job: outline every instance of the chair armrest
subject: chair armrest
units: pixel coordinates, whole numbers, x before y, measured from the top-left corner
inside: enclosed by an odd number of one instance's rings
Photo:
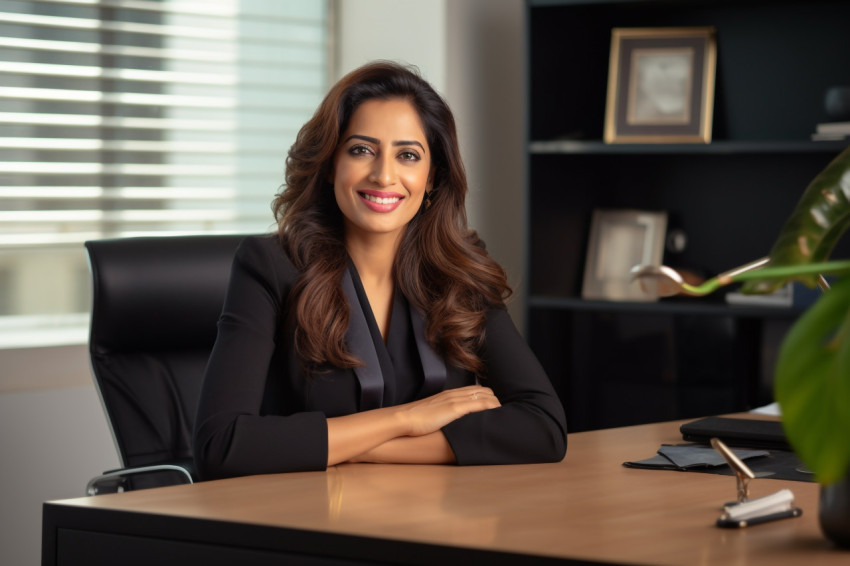
[[[176,472],[182,474],[186,480],[184,483],[194,483],[192,472],[191,464],[169,463],[130,467],[107,471],[100,475],[93,478],[87,483],[86,490],[87,495],[96,495],[102,493],[108,493],[123,492],[126,487],[126,480],[128,476],[160,472]]]

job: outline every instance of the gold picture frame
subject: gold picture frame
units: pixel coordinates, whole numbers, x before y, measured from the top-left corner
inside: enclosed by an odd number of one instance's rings
[[[716,61],[716,30],[712,27],[682,27],[678,28],[613,28],[612,33],[604,137],[605,143],[711,143]]]
[[[661,211],[619,210],[604,210],[598,209],[593,212],[583,279],[582,298],[592,300],[651,302],[658,299],[643,292],[638,281],[631,281],[630,269],[636,265],[662,265],[668,213]]]

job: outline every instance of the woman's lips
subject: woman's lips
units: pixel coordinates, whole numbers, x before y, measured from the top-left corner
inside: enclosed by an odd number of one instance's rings
[[[394,193],[389,193],[377,191],[362,191],[357,193],[365,205],[370,209],[376,212],[384,213],[394,211],[401,203],[404,196]]]

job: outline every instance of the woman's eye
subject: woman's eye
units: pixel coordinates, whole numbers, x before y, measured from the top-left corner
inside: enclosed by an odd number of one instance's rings
[[[349,153],[356,156],[363,155],[367,155],[371,153],[370,147],[362,146],[354,146],[349,149]]]
[[[419,160],[419,155],[414,152],[410,151],[404,151],[399,154],[399,157],[404,161],[415,161]]]

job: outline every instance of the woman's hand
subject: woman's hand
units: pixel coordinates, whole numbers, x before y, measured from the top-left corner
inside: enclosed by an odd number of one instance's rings
[[[408,436],[422,436],[439,430],[444,426],[467,414],[500,407],[500,403],[491,389],[477,385],[445,390],[432,396],[395,407],[398,417],[403,420],[405,429]]]

